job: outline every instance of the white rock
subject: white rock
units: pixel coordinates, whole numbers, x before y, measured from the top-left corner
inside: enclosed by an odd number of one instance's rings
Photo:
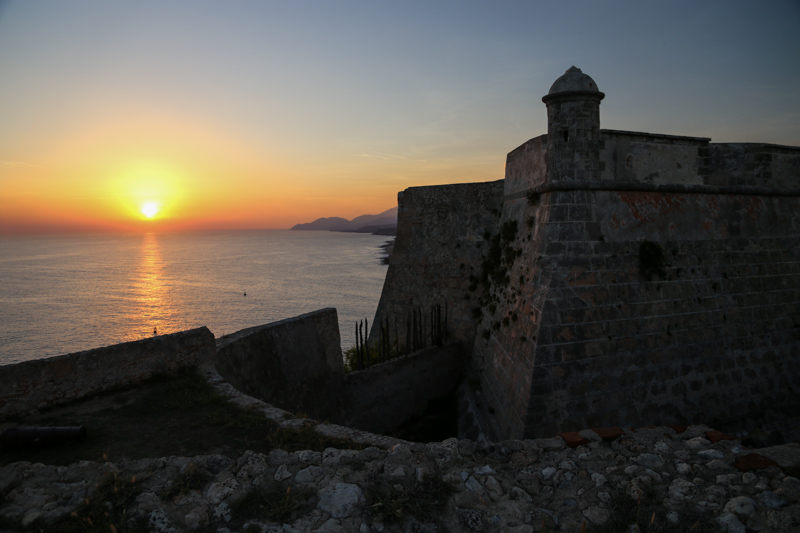
[[[151,492],[143,492],[136,497],[135,501],[138,505],[140,510],[145,511],[152,511],[163,506],[161,499],[155,494]]]
[[[764,491],[756,496],[760,502],[769,507],[773,509],[776,509],[786,505],[787,503],[785,500],[771,491]]]
[[[485,488],[488,490],[493,499],[496,499],[503,495],[504,492],[500,484],[494,476],[488,476],[484,483]]]
[[[694,437],[696,438],[689,439],[685,441],[685,445],[689,448],[693,449],[697,449],[704,448],[711,444],[710,441],[702,437]]]
[[[479,495],[484,495],[484,488],[476,478],[472,476],[470,476],[465,484],[466,488],[471,491]]]
[[[311,464],[319,464],[321,460],[322,454],[318,452],[310,450],[303,450],[296,452],[298,458],[302,463]]]
[[[218,483],[212,483],[207,490],[205,496],[211,505],[217,505],[235,491],[239,486],[239,484],[235,478],[230,478]]]
[[[603,475],[598,473],[594,473],[591,475],[591,479],[595,482],[595,487],[599,487],[603,485],[607,482],[607,478]]]
[[[653,449],[655,452],[660,453],[669,453],[672,451],[670,447],[663,441],[659,441],[654,444]]]
[[[159,533],[175,533],[175,528],[170,525],[168,517],[166,513],[163,509],[157,509],[148,514],[148,523],[152,531]]]
[[[541,474],[544,480],[548,480],[552,478],[557,472],[557,468],[550,466],[552,467],[547,467],[542,470]]]
[[[334,518],[345,518],[351,516],[359,507],[363,496],[361,488],[358,485],[346,483],[336,483],[335,487],[327,487],[318,491],[319,500],[317,507],[323,511],[328,513]]]
[[[661,484],[662,480],[662,479],[661,475],[653,470],[648,468],[649,469],[645,469],[645,474],[653,480]]]
[[[218,505],[212,510],[212,515],[215,520],[219,520],[223,521],[227,523],[232,519],[231,510],[227,502],[223,502]]]
[[[23,516],[21,521],[21,525],[26,528],[29,526],[44,514],[38,509],[29,509]]]
[[[742,482],[746,485],[750,485],[748,484],[752,483],[758,479],[758,476],[751,472],[745,472],[742,476]]]
[[[274,481],[283,481],[292,477],[292,475],[288,468],[284,463],[278,467],[274,476]]]
[[[734,514],[740,517],[748,517],[756,512],[756,502],[751,498],[744,496],[740,496],[731,499],[726,504],[723,509],[724,512]]]
[[[664,460],[658,455],[650,453],[643,453],[636,459],[636,463],[647,468],[654,469],[660,469],[664,464]]]
[[[296,483],[309,483],[317,479],[323,475],[323,471],[321,467],[314,465],[313,465],[301,470],[296,474],[294,479]]]
[[[188,529],[193,530],[197,529],[208,523],[208,515],[206,506],[199,506],[194,508],[185,515],[184,521]]]
[[[610,516],[610,511],[602,507],[598,506],[591,506],[584,510],[582,514],[586,518],[592,523],[596,525],[602,525],[607,522]]]
[[[344,459],[353,459],[358,455],[358,451],[354,450],[340,450],[333,448],[326,448],[322,454],[322,464],[327,466],[330,465],[337,465]]]
[[[491,475],[496,473],[496,471],[488,465],[484,465],[482,466],[474,467],[473,472],[478,475]]]
[[[668,521],[674,524],[677,524],[680,520],[680,516],[677,512],[673,511],[667,514],[666,517]]]
[[[685,461],[689,459],[691,456],[690,452],[686,450],[681,449],[674,451],[674,456],[679,459],[681,459]]]
[[[529,493],[523,489],[519,487],[514,486],[511,490],[511,498],[514,500],[518,500],[526,502],[530,502],[534,500]]]
[[[574,471],[577,470],[577,466],[573,461],[569,460],[565,460],[560,463],[559,466],[562,470],[570,471]]]
[[[726,533],[746,533],[746,527],[740,522],[736,516],[730,513],[722,513],[716,520],[722,528]]]
[[[719,450],[711,449],[707,449],[705,450],[701,450],[697,452],[697,456],[704,459],[709,460],[716,459],[720,460],[725,458],[725,454]]]
[[[691,499],[691,495],[695,492],[696,488],[695,484],[683,479],[678,478],[678,479],[673,480],[668,489],[669,497],[674,500],[679,501],[687,500]]]
[[[389,473],[389,476],[394,477],[404,477],[405,475],[405,471],[403,467],[404,466],[398,466],[396,469]]]

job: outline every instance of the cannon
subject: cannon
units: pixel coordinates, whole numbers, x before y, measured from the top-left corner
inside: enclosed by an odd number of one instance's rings
[[[0,443],[2,447],[7,449],[45,446],[57,443],[72,442],[81,442],[86,439],[87,433],[83,425],[76,427],[17,427],[6,429],[0,436]]]

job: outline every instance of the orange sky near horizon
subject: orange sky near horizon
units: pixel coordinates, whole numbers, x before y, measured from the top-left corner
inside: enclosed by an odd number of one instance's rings
[[[531,138],[547,132],[546,109],[541,100],[555,79],[573,64],[592,76],[606,96],[601,107],[601,128],[708,137],[714,142],[763,142],[800,146],[800,32],[800,8],[791,0],[775,0],[769,9],[741,0],[677,1],[668,3],[574,0],[555,3],[455,0],[404,3],[244,0],[234,3],[204,2],[111,3],[98,0],[47,3],[0,1],[0,234],[31,233],[283,228],[329,216],[348,218],[380,213],[396,205],[397,193],[411,186],[502,180],[506,154]],[[151,219],[140,212],[147,201],[160,206]],[[569,20],[569,36],[555,20]]]

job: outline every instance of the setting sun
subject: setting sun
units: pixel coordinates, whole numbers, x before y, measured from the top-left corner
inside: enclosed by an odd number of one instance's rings
[[[157,203],[149,202],[142,205],[141,209],[141,213],[145,215],[148,218],[153,218],[157,213],[159,209]]]

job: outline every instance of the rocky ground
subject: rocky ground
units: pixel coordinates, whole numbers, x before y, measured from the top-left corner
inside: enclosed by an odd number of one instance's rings
[[[484,443],[452,439],[440,443],[418,444],[369,434],[327,424],[317,424],[314,430],[372,445],[364,449],[258,453],[246,452],[235,458],[219,455],[155,458],[116,463],[83,461],[63,467],[19,462],[0,467],[0,531],[196,531],[317,532],[556,531],[678,531],[779,532],[800,531],[800,481],[793,474],[800,459],[800,446],[792,445],[759,450],[756,455],[737,440],[704,426],[593,430],[546,439]],[[236,393],[207,367],[207,376],[237,402],[259,410],[289,427],[309,422],[285,417],[285,412]]]

